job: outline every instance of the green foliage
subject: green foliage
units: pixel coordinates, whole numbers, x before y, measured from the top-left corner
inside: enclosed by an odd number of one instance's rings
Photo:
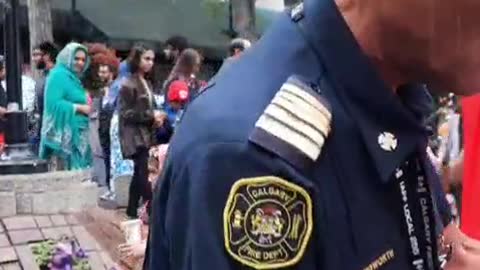
[[[83,260],[75,261],[75,265],[73,266],[73,270],[92,270],[91,266],[89,265],[88,260],[84,259]]]
[[[37,265],[42,266],[48,266],[53,256],[56,243],[52,240],[48,240],[31,246],[31,249],[36,261]]]

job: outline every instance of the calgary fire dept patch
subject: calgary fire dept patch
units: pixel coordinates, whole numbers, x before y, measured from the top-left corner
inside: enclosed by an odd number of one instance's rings
[[[235,259],[243,264],[256,269],[275,269],[294,265],[301,259],[308,243],[312,229],[312,204],[310,196],[302,187],[274,176],[242,179],[237,181],[232,188],[224,212],[224,228],[225,246],[230,255]]]

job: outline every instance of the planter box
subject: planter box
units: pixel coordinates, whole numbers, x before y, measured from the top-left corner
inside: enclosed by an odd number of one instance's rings
[[[24,175],[4,175],[0,176],[0,217],[12,216],[18,214],[48,214],[71,213],[80,211],[86,207],[96,206],[99,193],[99,189],[96,184],[91,182],[91,173],[89,169],[85,171],[61,171]]]

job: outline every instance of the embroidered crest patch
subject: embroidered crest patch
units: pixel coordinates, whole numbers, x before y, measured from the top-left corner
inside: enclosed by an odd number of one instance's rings
[[[230,255],[243,264],[256,269],[274,269],[294,265],[301,259],[308,243],[313,228],[312,213],[312,204],[310,196],[302,187],[274,176],[257,177],[238,180],[232,188],[224,212],[224,236],[225,246]]]

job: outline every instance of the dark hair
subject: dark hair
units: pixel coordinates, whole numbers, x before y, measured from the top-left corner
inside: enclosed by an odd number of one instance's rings
[[[251,45],[250,41],[242,38],[236,38],[231,41],[229,48],[229,52],[232,57],[237,49],[243,52],[244,51],[250,47]]]
[[[195,64],[202,61],[202,57],[200,53],[194,49],[189,48],[183,51],[178,58],[175,65],[172,70],[168,78],[168,80],[170,80],[175,77],[181,74],[182,75],[186,76],[185,75],[189,76],[193,72]]]
[[[55,62],[56,60],[57,54],[58,56],[59,51],[58,47],[53,43],[49,41],[45,41],[37,45],[35,48],[36,49],[40,50],[44,54],[48,54],[50,57],[51,61]]]
[[[132,74],[136,73],[140,70],[140,66],[141,58],[144,53],[148,51],[154,51],[153,49],[144,44],[137,44],[132,48],[131,52],[130,69],[130,70]]]
[[[172,36],[165,42],[166,44],[171,46],[175,49],[179,51],[179,53],[181,53],[190,46],[189,45],[187,38],[186,38],[182,36]]]

